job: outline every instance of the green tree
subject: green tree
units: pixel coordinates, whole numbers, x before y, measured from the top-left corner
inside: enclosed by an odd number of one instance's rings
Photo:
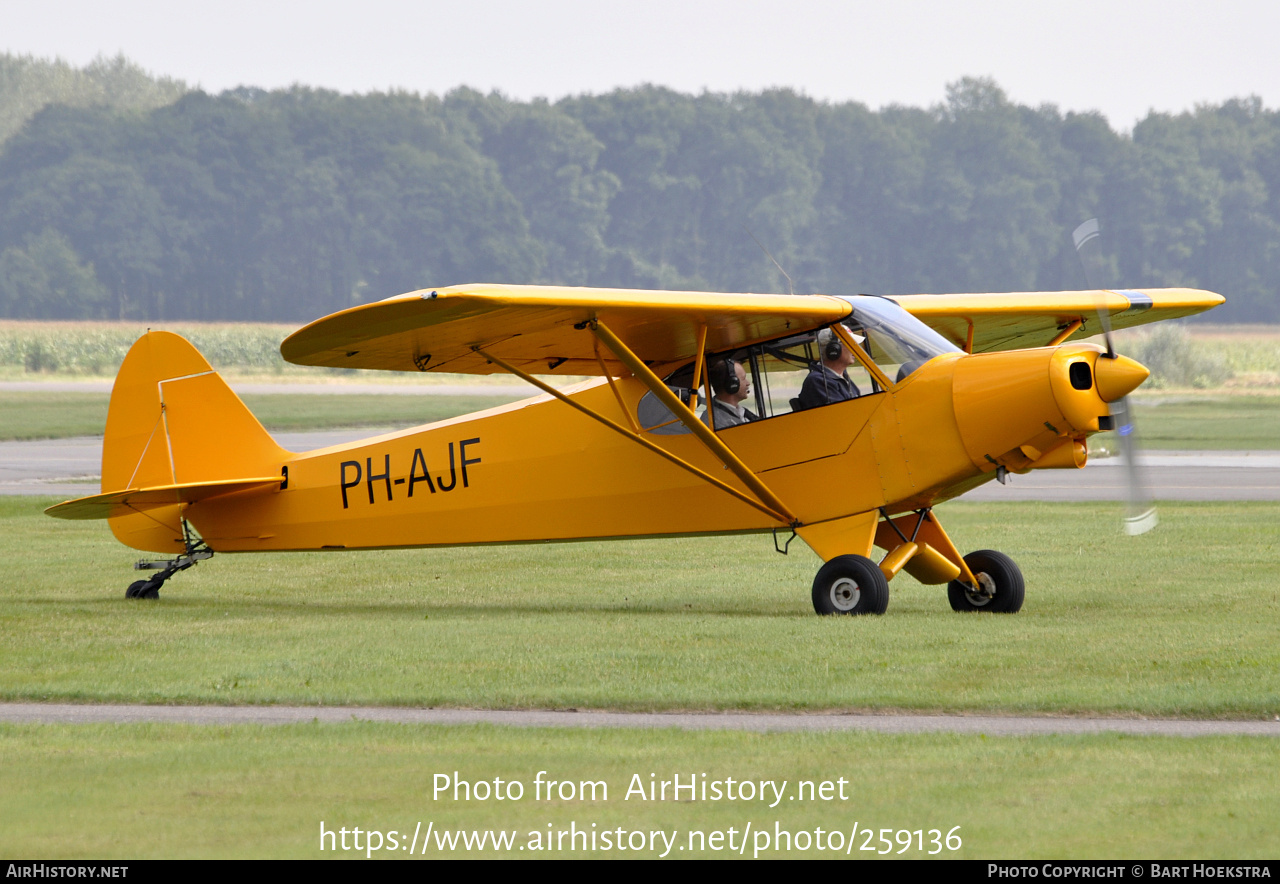
[[[757,96],[704,94],[695,98],[652,86],[563,101],[560,106],[580,120],[605,146],[600,163],[622,183],[610,209],[609,243],[614,252],[604,278],[612,284],[767,291],[785,290],[786,283],[746,231],[750,230],[786,266],[799,267],[803,257],[801,245],[814,219],[813,199],[819,185],[815,164],[822,149],[817,134],[817,104],[786,89]]]
[[[41,109],[52,104],[80,107],[105,106],[123,110],[145,111],[168,104],[178,99],[188,89],[182,81],[163,77],[153,77],[121,55],[111,58],[100,56],[84,68],[76,69],[60,59],[51,61],[6,53],[0,55],[0,144],[16,132]]]
[[[46,228],[36,235],[28,237],[21,246],[12,246],[0,252],[0,314],[14,318],[35,319],[77,319],[102,317],[110,295],[97,279],[92,265],[81,261],[69,242],[56,230]]]
[[[936,123],[926,111],[897,108],[875,113],[858,103],[845,103],[828,109],[819,122],[823,147],[819,170],[821,184],[814,203],[817,214],[811,259],[817,290],[834,293],[919,291],[922,280],[915,265],[903,258],[904,247],[923,218],[922,194],[930,137]]]
[[[580,122],[560,108],[540,100],[526,105],[510,101],[498,95],[485,97],[472,90],[460,89],[446,97],[445,109],[474,132],[475,147],[497,163],[504,185],[518,201],[531,233],[540,247],[543,269],[538,275],[551,283],[583,285],[599,277],[607,259],[605,236],[609,218],[609,205],[621,184],[613,173],[596,168],[603,146]]]

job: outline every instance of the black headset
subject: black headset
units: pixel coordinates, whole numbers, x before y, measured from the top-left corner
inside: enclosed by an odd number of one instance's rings
[[[714,363],[710,371],[710,378],[712,385],[716,392],[735,396],[741,388],[740,381],[736,373],[736,362],[731,356],[727,356]]]
[[[829,340],[824,344],[823,351],[823,356],[825,361],[832,362],[838,360],[841,356],[843,352],[843,343],[833,329],[828,328]]]

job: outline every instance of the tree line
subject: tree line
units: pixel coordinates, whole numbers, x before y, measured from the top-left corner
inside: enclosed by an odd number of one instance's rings
[[[948,87],[944,103],[930,109],[822,103],[791,91],[688,95],[653,86],[560,100],[519,102],[462,88],[441,97],[403,92],[347,95],[313,89],[186,91],[169,103],[48,103],[0,144],[0,315],[11,317],[299,321],[417,288],[480,281],[743,291],[787,291],[788,283],[761,246],[787,271],[796,292],[877,293],[1049,290],[1085,288],[1069,234],[1086,217],[1102,220],[1108,281],[1115,287],[1198,286],[1224,293],[1229,303],[1213,314],[1217,320],[1280,322],[1280,114],[1249,98],[1176,115],[1150,114],[1129,133],[1116,132],[1101,115],[1015,104],[989,79],[965,79]]]

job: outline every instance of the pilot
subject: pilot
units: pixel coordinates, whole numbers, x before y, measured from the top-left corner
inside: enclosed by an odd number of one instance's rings
[[[711,402],[711,409],[701,419],[711,427],[714,415],[714,429],[719,430],[757,420],[758,416],[740,404],[750,396],[751,385],[744,367],[729,356],[712,362],[708,368],[708,377],[715,395]]]
[[[821,361],[812,364],[808,375],[804,381],[799,395],[793,402],[794,410],[804,410],[856,398],[862,394],[847,373],[848,367],[855,362],[854,354],[830,327],[819,331],[817,339],[820,350]]]

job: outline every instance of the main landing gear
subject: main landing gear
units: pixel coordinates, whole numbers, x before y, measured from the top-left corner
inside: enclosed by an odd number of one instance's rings
[[[199,537],[195,536],[187,523],[183,520],[183,526],[185,552],[172,560],[150,561],[143,560],[135,563],[134,570],[153,570],[159,572],[146,579],[133,582],[126,590],[125,597],[140,599],[158,599],[161,586],[173,575],[193,566],[198,562],[212,557],[214,553]]]
[[[964,561],[978,582],[976,588],[960,580],[953,580],[948,585],[948,599],[953,610],[960,612],[975,611],[989,611],[995,613],[1016,613],[1024,605],[1025,587],[1023,576],[1017,565],[1009,556],[994,550],[977,550],[965,556]]]
[[[813,583],[812,598],[815,611],[819,614],[882,614],[886,611],[889,599],[888,580],[875,562],[861,555],[842,555],[829,560],[819,571]]]
[[[889,582],[903,569],[925,585],[946,585],[949,604],[957,612],[986,611],[994,613],[1016,613],[1023,605],[1026,587],[1019,568],[1009,556],[994,550],[978,550],[962,558],[928,507],[892,519],[883,509],[878,522],[872,514],[857,518],[848,535],[837,535],[837,543],[868,549],[875,545],[888,551],[880,563],[860,554],[834,555],[818,572],[812,587],[812,603],[817,614],[861,615],[886,613],[889,599]]]

